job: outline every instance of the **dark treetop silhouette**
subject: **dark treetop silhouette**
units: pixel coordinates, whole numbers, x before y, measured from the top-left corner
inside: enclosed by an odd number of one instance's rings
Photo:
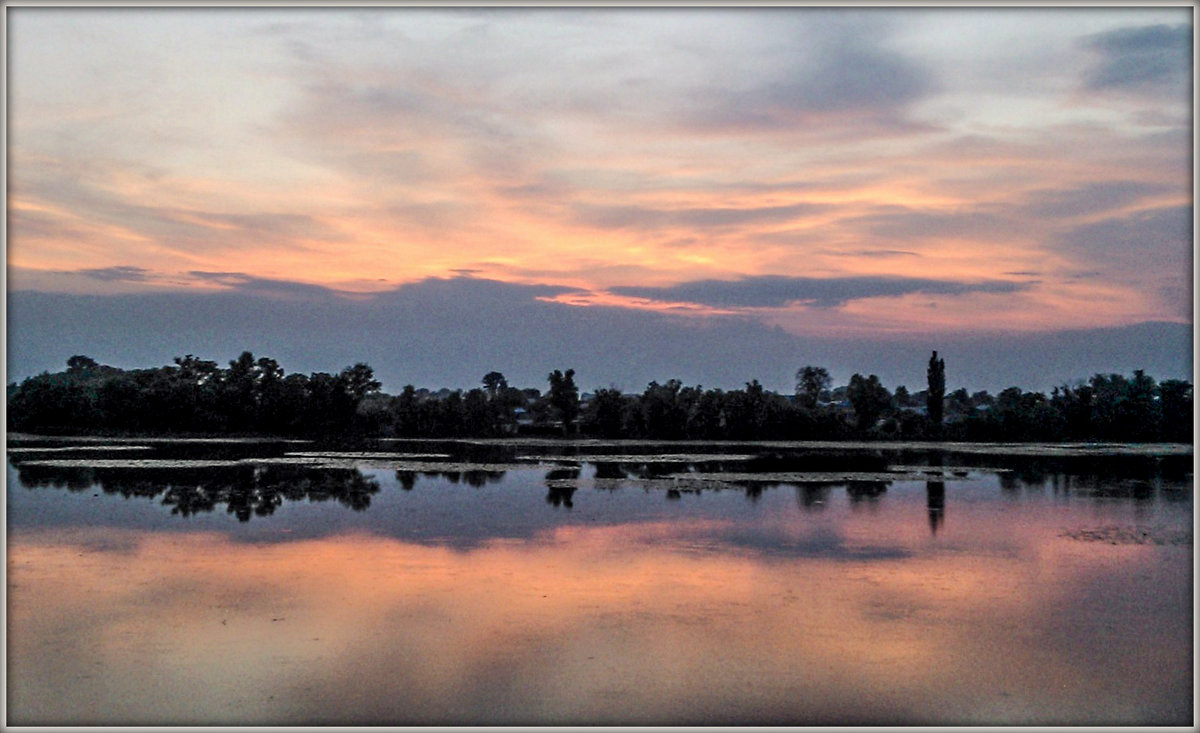
[[[408,385],[396,396],[382,393],[371,367],[361,362],[336,373],[286,374],[275,360],[246,351],[224,368],[189,354],[159,368],[125,370],[100,364],[85,355],[71,356],[64,372],[42,374],[8,385],[8,428],[12,431],[56,433],[219,434],[294,435],[335,439],[351,437],[499,437],[522,434],[670,439],[936,439],[978,441],[1045,441],[1078,440],[1192,442],[1193,386],[1182,379],[1158,382],[1139,369],[1132,376],[1096,374],[1086,381],[1054,388],[1049,396],[1011,386],[995,396],[962,388],[945,395],[945,362],[934,352],[928,364],[928,389],[911,394],[903,385],[890,392],[875,375],[853,374],[848,385],[830,389],[832,381],[823,367],[806,366],[797,371],[796,394],[782,395],[764,389],[756,379],[733,391],[683,385],[678,379],[650,383],[641,394],[624,394],[613,386],[581,395],[572,369],[550,372],[548,392],[510,387],[502,372],[490,371],[475,389],[430,391]]]

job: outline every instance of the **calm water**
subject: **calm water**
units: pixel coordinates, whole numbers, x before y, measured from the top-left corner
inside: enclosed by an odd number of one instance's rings
[[[826,446],[593,444],[576,447],[389,442],[343,455],[304,444],[10,442],[7,484],[8,724],[992,724],[1193,724],[1193,460],[1191,455],[1030,455],[1030,450],[984,453],[869,447],[842,451]]]

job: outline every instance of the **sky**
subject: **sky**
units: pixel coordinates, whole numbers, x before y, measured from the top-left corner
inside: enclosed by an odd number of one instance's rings
[[[394,392],[404,385],[470,387],[495,368],[519,385],[542,386],[551,369],[575,367],[584,389],[612,385],[639,392],[651,378],[730,388],[753,379],[789,392],[796,368],[823,359],[839,383],[857,371],[920,389],[930,349],[946,353],[948,386],[1039,388],[1102,371],[1146,368],[1159,377],[1191,378],[1193,294],[1192,7],[1006,8],[77,8],[7,7],[7,380],[61,367],[76,352],[123,367],[159,366],[186,352],[225,362],[245,349],[276,357],[288,371],[333,371],[365,358]]]

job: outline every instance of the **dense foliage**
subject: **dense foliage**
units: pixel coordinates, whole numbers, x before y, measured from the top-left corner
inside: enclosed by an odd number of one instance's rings
[[[153,369],[124,370],[98,364],[87,356],[72,356],[65,372],[35,376],[8,390],[8,428],[21,431],[104,431],[150,433],[321,434],[333,431],[362,430],[359,409],[366,395],[380,389],[369,366],[359,363],[335,375],[324,373],[286,375],[275,360],[244,352],[226,368],[190,355],[176,358],[174,365]]]
[[[875,375],[854,374],[847,385],[833,389],[827,369],[807,365],[798,371],[795,395],[766,391],[756,379],[733,391],[686,386],[677,380],[650,383],[641,394],[626,394],[611,386],[581,397],[571,369],[550,372],[548,392],[510,387],[501,372],[488,372],[475,389],[430,391],[407,385],[399,395],[383,394],[370,366],[360,362],[337,373],[286,374],[275,360],[245,352],[226,367],[188,355],[157,369],[124,370],[99,364],[87,356],[72,356],[64,372],[42,374],[8,386],[8,428],[13,431],[297,435],[327,437],[498,437],[517,434],[582,435],[607,438],[686,439],[932,439],[983,441],[1082,440],[1191,442],[1193,434],[1193,387],[1184,380],[1158,381],[1138,370],[1132,376],[1096,374],[1085,382],[1055,388],[1050,395],[1010,387],[995,395],[961,389],[945,394],[945,363],[934,353],[928,368],[929,388],[912,394],[903,385],[890,392]]]

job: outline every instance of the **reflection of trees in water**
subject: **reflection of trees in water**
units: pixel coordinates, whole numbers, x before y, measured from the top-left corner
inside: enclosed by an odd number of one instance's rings
[[[777,450],[761,454],[750,460],[730,466],[728,470],[739,471],[773,473],[836,472],[869,472],[886,470],[889,464],[895,461],[884,452],[875,450],[850,452],[831,450],[822,450],[799,449],[791,451]]]
[[[579,478],[582,471],[578,468],[556,468],[548,471],[544,477],[546,481],[575,480]]]
[[[546,498],[546,502],[556,507],[562,506],[569,509],[573,507],[572,497],[576,490],[574,486],[553,485],[548,487],[548,492]]]
[[[597,462],[595,465],[595,478],[600,479],[624,479],[628,478],[628,474],[622,469],[620,464],[615,462]]]
[[[436,479],[444,479],[453,484],[463,483],[474,488],[481,488],[489,484],[497,483],[503,480],[506,472],[502,471],[471,470],[465,471],[421,471],[399,470],[395,472],[395,479],[403,490],[410,491],[414,488],[418,475]]]
[[[267,517],[287,501],[336,502],[355,511],[362,511],[370,506],[371,496],[380,490],[378,482],[351,468],[321,468],[286,466],[247,466],[234,467],[158,469],[84,468],[59,468],[43,466],[22,466],[18,468],[18,480],[27,488],[66,488],[76,491],[98,488],[105,494],[152,499],[161,496],[163,505],[171,507],[171,513],[185,517],[214,511],[222,505],[240,521],[246,522],[253,516]]]
[[[826,482],[817,483],[764,481],[735,481],[730,483],[743,488],[746,498],[753,503],[760,500],[764,492],[784,486],[795,486],[798,505],[805,511],[811,511],[823,509],[828,500],[833,488],[844,486],[853,505],[863,501],[873,502],[886,492],[891,482],[881,481],[849,481],[832,483]]]
[[[761,498],[765,490],[778,488],[781,484],[777,482],[755,481],[734,481],[732,484],[743,488],[746,499],[753,503],[757,503]]]
[[[32,466],[16,464],[18,480],[24,488],[64,488],[73,492],[79,492],[92,489],[97,483],[95,469],[83,467],[57,468],[42,466]]]
[[[636,466],[635,474],[642,478],[652,479],[669,475],[673,473],[680,472],[682,467],[679,463],[659,462],[646,462],[638,464],[630,464]]]
[[[954,462],[965,467],[984,466],[1008,469],[1010,473],[1001,475],[1003,488],[1020,488],[1021,484],[1031,487],[1044,487],[1048,481],[1067,479],[1073,482],[1118,481],[1132,479],[1152,482],[1157,479],[1170,483],[1184,483],[1189,482],[1193,467],[1193,457],[1186,455],[1152,456],[1146,455],[1093,455],[1071,456],[1015,456],[998,454],[994,455],[964,455]]]
[[[794,486],[797,503],[801,510],[808,512],[824,510],[834,489],[844,487],[852,505],[856,505],[865,501],[869,503],[876,502],[887,490],[891,482],[875,481],[848,481],[844,482],[783,483],[767,482],[748,483],[744,484],[747,498],[757,502],[765,489],[771,489],[781,486]]]
[[[944,482],[937,482],[932,481],[926,482],[927,504],[931,533],[936,535],[938,529],[944,521],[945,505],[945,486]]]
[[[797,503],[805,511],[823,510],[827,505],[832,488],[831,484],[801,484],[796,486]]]
[[[562,506],[568,509],[573,508],[573,503],[572,499],[577,487],[575,483],[581,474],[580,468],[557,468],[548,471],[545,476],[545,481],[548,491],[546,498],[546,502],[556,507]]]
[[[500,471],[468,470],[466,471],[423,471],[417,472],[397,471],[396,475],[406,490],[411,490],[416,474],[432,478],[442,478],[456,485],[462,483],[475,488],[481,488],[490,483],[500,482],[506,472]]]
[[[851,481],[846,483],[846,490],[852,505],[860,504],[865,501],[869,503],[875,503],[887,490],[890,482],[876,481]]]
[[[1048,477],[1046,473],[1034,467],[1021,467],[1010,472],[998,474],[1001,489],[1009,492],[1024,489],[1044,489]]]
[[[1110,457],[1093,457],[1086,462],[1079,460],[1034,462],[998,475],[1001,490],[1012,496],[1023,491],[1049,491],[1058,496],[1075,496],[1105,499],[1132,499],[1142,502],[1158,500],[1174,503],[1191,500],[1192,481],[1190,476],[1180,470],[1177,461],[1142,460],[1141,456],[1134,460],[1114,460]]]

